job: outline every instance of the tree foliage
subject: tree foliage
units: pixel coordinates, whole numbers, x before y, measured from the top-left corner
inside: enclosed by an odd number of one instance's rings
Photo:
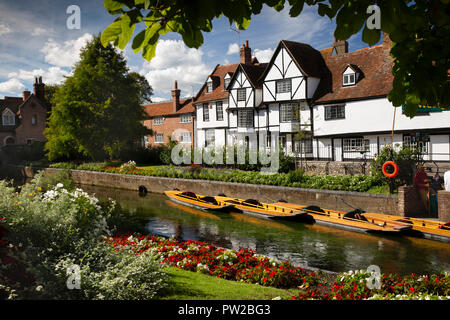
[[[54,104],[45,133],[47,139],[46,148],[50,160],[87,158],[97,160],[103,160],[106,156],[113,157],[125,147],[138,141],[143,135],[151,133],[140,123],[144,118],[144,112],[141,105],[143,88],[135,75],[129,73],[124,57],[111,44],[103,48],[98,35],[83,48],[80,55],[81,59],[74,67],[73,73],[55,93],[53,99]]]
[[[203,43],[203,32],[211,32],[213,19],[225,16],[229,21],[230,25],[234,23],[239,29],[244,30],[249,26],[252,16],[260,13],[264,4],[280,12],[287,5],[291,17],[299,16],[305,5],[317,7],[318,15],[325,16],[336,20],[335,38],[344,40],[363,29],[362,40],[369,45],[375,45],[380,39],[381,31],[388,33],[394,43],[390,53],[395,59],[393,70],[394,79],[393,88],[388,97],[394,106],[406,105],[406,115],[415,116],[418,104],[445,107],[450,106],[450,85],[448,73],[450,64],[450,0],[424,0],[420,1],[400,0],[252,0],[245,1],[237,0],[198,0],[186,1],[168,0],[164,1],[152,0],[104,0],[104,6],[111,15],[120,15],[103,31],[101,39],[104,46],[111,42],[122,49],[132,40],[132,48],[135,53],[142,51],[142,56],[148,61],[154,57],[158,38],[170,32],[179,33],[187,47],[199,48]],[[381,10],[381,29],[370,29],[366,22],[373,13],[367,10],[369,6],[376,4]],[[137,33],[132,39],[136,26],[145,23],[145,28]]]

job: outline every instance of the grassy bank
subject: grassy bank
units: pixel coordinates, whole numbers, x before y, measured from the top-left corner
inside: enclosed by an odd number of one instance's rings
[[[299,294],[299,290],[295,289],[281,289],[270,287],[266,287],[258,285],[233,281],[222,279],[199,273],[178,269],[173,267],[169,267],[164,269],[170,276],[170,280],[167,287],[161,290],[157,298],[163,300],[270,300],[275,298],[288,299]]]

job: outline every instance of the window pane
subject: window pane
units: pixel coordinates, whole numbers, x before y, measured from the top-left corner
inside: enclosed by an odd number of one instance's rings
[[[216,117],[217,121],[222,121],[223,119],[223,106],[221,101],[216,103]]]
[[[207,91],[208,93],[213,91],[213,85],[212,81],[208,81],[207,84]]]
[[[246,89],[238,89],[237,92],[237,101],[246,101]]]
[[[253,110],[239,110],[238,113],[238,127],[243,127],[247,128],[249,127],[253,127]]]
[[[283,80],[278,80],[276,83],[276,92],[278,93],[291,92],[291,81],[290,79],[287,79]]]
[[[208,104],[203,104],[203,121],[205,122],[209,121],[209,109]]]

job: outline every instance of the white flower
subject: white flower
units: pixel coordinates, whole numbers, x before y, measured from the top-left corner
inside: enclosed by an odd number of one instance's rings
[[[56,186],[56,188],[62,188],[63,186],[63,184],[62,183],[58,183]]]

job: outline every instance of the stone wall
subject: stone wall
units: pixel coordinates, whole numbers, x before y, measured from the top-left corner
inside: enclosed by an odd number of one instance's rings
[[[243,199],[254,198],[264,202],[276,202],[280,200],[303,205],[316,205],[324,208],[342,211],[349,211],[353,208],[361,208],[369,212],[375,212],[410,217],[425,217],[424,212],[416,191],[413,187],[400,187],[398,195],[386,195],[365,193],[309,189],[224,182],[189,179],[180,179],[172,178],[117,174],[78,170],[70,170],[71,178],[79,184],[108,187],[138,191],[140,186],[144,186],[148,192],[158,193],[162,194],[164,191],[176,189],[187,190],[206,195],[214,195],[223,194]],[[439,221],[450,222],[450,192],[439,191]],[[14,166],[17,171],[29,178],[36,172],[37,168]],[[62,169],[45,168],[47,174],[55,174]]]
[[[327,175],[356,175],[361,174],[370,175],[370,170],[371,168],[370,161],[367,161],[364,167],[364,162],[360,161],[353,161],[355,162],[347,161],[343,162],[331,161],[304,160],[303,160],[297,160],[297,169],[303,168],[306,174]]]
[[[214,195],[223,194],[244,199],[255,198],[263,202],[275,202],[282,199],[288,202],[307,205],[316,205],[326,208],[337,210],[348,211],[352,210],[352,207],[361,208],[367,211],[380,212],[392,214],[397,214],[397,204],[398,200],[397,196],[387,195],[379,195],[363,193],[283,187],[224,182],[188,179],[181,179],[158,177],[127,175],[77,170],[71,170],[71,177],[77,183],[84,184],[119,188],[131,190],[138,190],[140,186],[144,186],[149,192],[160,193],[177,188],[181,190],[187,190],[206,195]],[[59,170],[50,168],[45,170],[50,174]]]
[[[440,190],[438,192],[438,207],[439,221],[446,222],[450,222],[450,191]]]

